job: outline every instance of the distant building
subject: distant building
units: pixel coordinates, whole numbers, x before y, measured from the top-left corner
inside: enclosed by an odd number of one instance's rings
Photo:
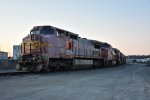
[[[21,46],[19,45],[13,45],[13,59],[16,59],[14,60],[18,59],[19,56],[20,58],[21,52]]]
[[[0,51],[0,60],[4,60],[8,59],[8,52]]]

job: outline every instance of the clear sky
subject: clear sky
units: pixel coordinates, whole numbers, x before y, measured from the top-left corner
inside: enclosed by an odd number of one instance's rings
[[[0,50],[7,51],[11,56],[12,54],[13,45],[21,43],[23,37],[29,34],[30,30],[33,26],[42,25],[50,25],[58,27],[78,34],[82,37],[85,37],[91,39],[95,39],[104,42],[109,42],[112,46],[117,48],[121,50],[124,54],[128,55],[135,54],[150,54],[150,0],[0,0]]]

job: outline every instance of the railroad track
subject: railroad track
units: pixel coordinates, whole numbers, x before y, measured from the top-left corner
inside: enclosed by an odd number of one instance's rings
[[[20,75],[29,74],[29,72],[2,72],[1,74],[0,72],[0,76],[13,76]]]
[[[76,69],[60,70],[52,71],[36,72],[24,72],[20,71],[19,73],[19,71],[7,72],[0,72],[0,76],[12,76],[25,75],[32,75],[39,74],[39,75],[51,73],[55,73],[59,72],[57,73],[64,72],[69,72],[76,71],[89,70],[95,70],[100,68],[95,68],[89,67],[91,68]],[[105,67],[108,68],[112,68],[110,67]]]
[[[39,75],[51,73],[55,73],[59,72],[57,73],[64,72],[69,72],[73,71],[77,71],[81,70],[79,71],[84,70],[89,70],[92,68],[88,68],[86,69],[80,69],[66,70],[61,70],[51,71],[37,72],[23,72],[19,71],[21,72],[18,71],[6,72],[0,72],[0,76],[12,76],[25,75],[32,75],[39,74]]]
[[[2,72],[1,74],[0,72],[0,76],[14,76],[21,75],[25,75],[38,74],[45,74],[49,72]]]

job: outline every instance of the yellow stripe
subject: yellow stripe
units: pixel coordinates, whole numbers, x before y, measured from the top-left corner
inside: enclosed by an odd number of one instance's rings
[[[27,42],[25,43],[25,47],[28,49],[30,49],[30,45],[31,43],[31,48],[34,49],[45,47],[52,47],[52,45],[46,42],[32,41]]]

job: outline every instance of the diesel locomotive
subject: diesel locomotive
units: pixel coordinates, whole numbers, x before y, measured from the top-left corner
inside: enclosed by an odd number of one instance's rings
[[[32,71],[57,70],[70,69],[74,69],[88,67],[103,67],[121,65],[119,64],[124,64],[126,59],[125,55],[117,49],[112,47],[111,45],[107,43],[89,39],[79,37],[79,35],[56,27],[50,26],[34,26],[29,35],[28,35],[24,38],[23,39],[21,45],[21,55],[18,60],[18,62],[16,66],[16,69],[20,71]]]

